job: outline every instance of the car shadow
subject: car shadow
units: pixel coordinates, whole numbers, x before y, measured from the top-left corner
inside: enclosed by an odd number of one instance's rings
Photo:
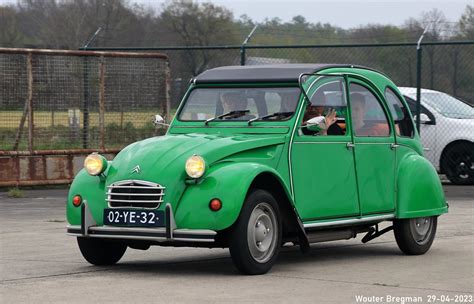
[[[208,255],[200,253],[199,255],[177,258],[171,257],[167,260],[166,258],[159,261],[152,261],[148,255],[147,260],[141,260],[136,258],[133,260],[126,260],[110,268],[109,270],[116,273],[125,273],[128,275],[135,273],[142,275],[158,275],[180,276],[184,275],[188,276],[192,275],[233,276],[239,273],[234,266],[228,252],[223,250],[222,253]],[[402,255],[394,242],[381,242],[367,245],[358,244],[340,245],[313,244],[308,253],[302,253],[298,246],[288,247],[283,247],[274,268],[278,271],[279,267],[284,267],[294,265],[300,266],[306,264],[316,267],[319,265],[327,264],[349,259],[355,262],[359,260],[376,259],[392,259]]]

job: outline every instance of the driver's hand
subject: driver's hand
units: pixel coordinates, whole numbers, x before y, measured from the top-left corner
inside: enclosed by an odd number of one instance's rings
[[[330,109],[326,116],[325,115],[326,129],[328,128],[337,121],[337,117],[336,116],[337,114],[335,109]]]

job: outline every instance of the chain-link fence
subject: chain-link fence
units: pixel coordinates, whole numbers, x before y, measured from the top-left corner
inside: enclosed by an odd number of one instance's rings
[[[346,63],[371,67],[385,73],[399,86],[408,101],[413,114],[419,119],[421,138],[425,148],[425,155],[439,171],[446,174],[452,182],[473,184],[474,168],[474,110],[474,41],[466,42],[454,42],[422,43],[418,49],[416,43],[340,45],[256,46],[137,48],[90,49],[86,52],[27,53],[0,52],[0,150],[21,150],[120,147],[137,140],[157,133],[150,122],[152,115],[158,113],[168,115],[173,114],[185,92],[192,77],[210,68],[227,65],[253,65],[283,63]],[[139,51],[148,53],[131,54],[96,53],[89,50]],[[167,78],[167,57],[149,51],[165,53],[169,59],[171,76]],[[417,88],[421,94],[418,99]]]
[[[0,49],[0,150],[50,150],[87,148],[91,149],[120,148],[131,142],[163,132],[163,129],[155,129],[152,123],[154,114],[169,116],[169,73],[167,56],[156,53],[146,54],[107,52],[52,51],[20,49]]]

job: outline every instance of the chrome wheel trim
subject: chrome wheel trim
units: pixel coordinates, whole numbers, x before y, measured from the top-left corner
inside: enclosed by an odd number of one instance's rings
[[[459,160],[458,161],[455,169],[457,174],[459,178],[464,180],[469,178],[472,174],[474,166],[474,162],[471,161],[468,156],[465,156],[465,157]]]
[[[257,205],[253,210],[248,221],[247,232],[247,240],[250,253],[254,260],[260,263],[264,263],[271,259],[274,253],[277,241],[278,231],[276,215],[272,207],[268,203],[262,202]]]
[[[423,217],[419,218],[409,219],[411,233],[414,240],[417,244],[422,245],[426,244],[429,240],[433,229],[433,221],[431,217]]]

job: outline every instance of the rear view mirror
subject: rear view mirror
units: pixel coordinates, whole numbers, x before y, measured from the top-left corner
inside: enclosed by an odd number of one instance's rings
[[[165,123],[165,121],[163,117],[161,115],[157,114],[156,116],[155,114],[154,120],[153,122],[155,126],[158,125],[170,126],[168,125],[170,124]]]
[[[420,124],[433,125],[434,123],[429,117],[427,114],[423,113],[421,113],[420,116]],[[417,118],[415,115],[415,122]]]

